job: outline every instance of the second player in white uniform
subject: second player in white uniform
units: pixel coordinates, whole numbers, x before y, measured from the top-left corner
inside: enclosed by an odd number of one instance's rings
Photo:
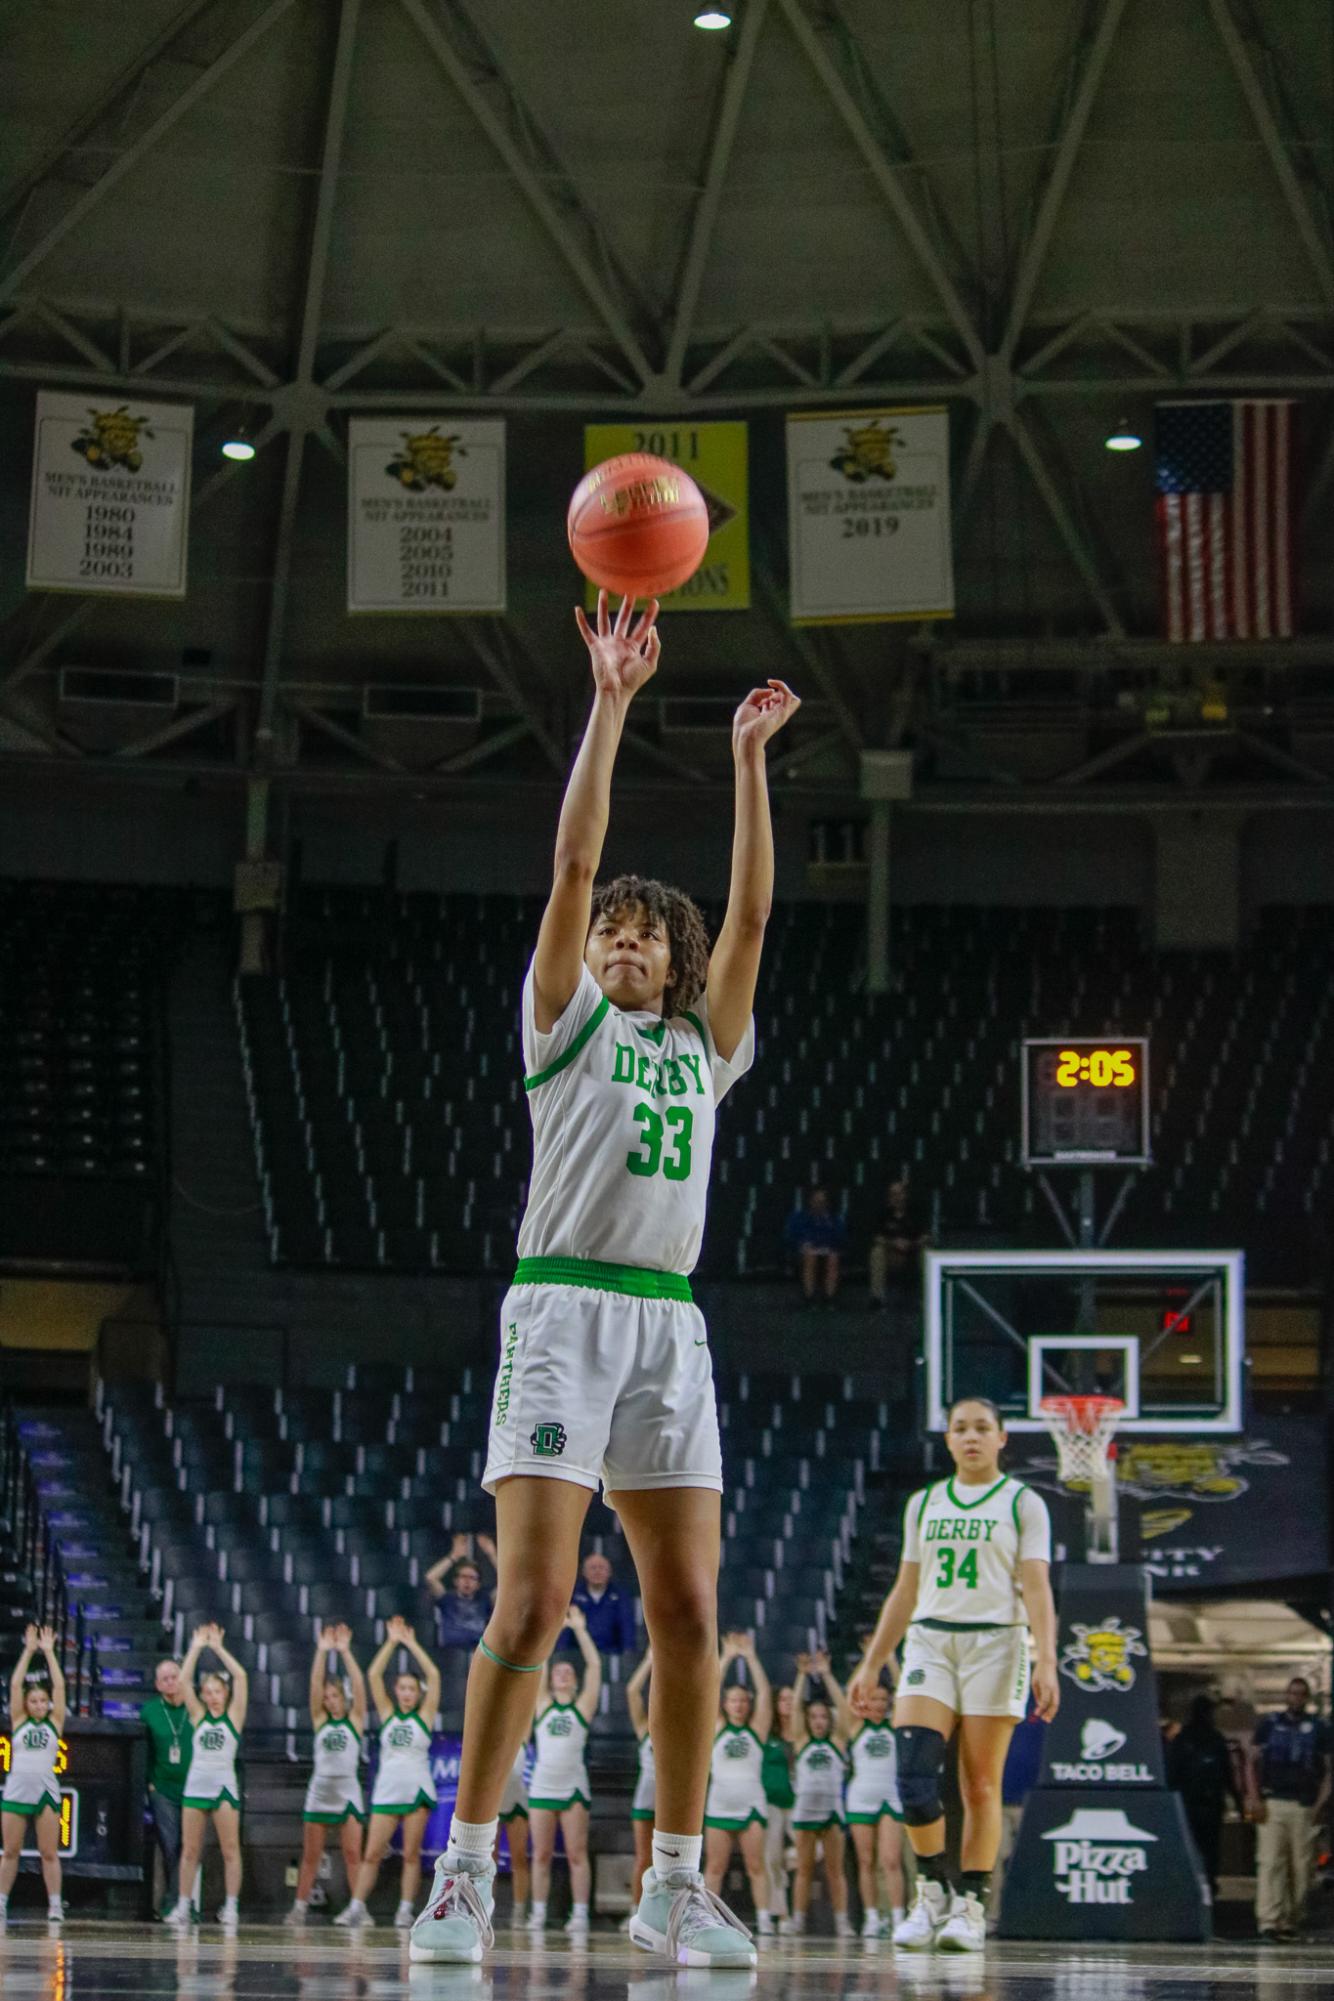
[[[603,1482],[631,1547],[655,1659],[656,1805],[652,1861],[631,1926],[632,1941],[681,1965],[754,1966],[757,1955],[743,1928],[706,1888],[700,1870],[721,1522],[720,1440],[705,1328],[688,1283],[702,1241],[716,1105],[753,1060],[753,999],[775,875],[764,746],[797,710],[797,698],[778,681],[753,690],[733,717],[736,817],[727,913],[711,951],[701,915],[686,895],[648,876],[623,876],[595,888],[609,813],[614,764],[633,698],[658,665],[657,602],[637,620],[630,601],[613,618],[602,592],[595,626],[576,611],[595,682],[591,713],[562,804],[549,897],[524,990],[521,1038],[535,1150],[515,1281],[503,1305],[485,1484],[496,1495],[498,1576],[495,1606],[470,1674],[456,1817],[410,1948],[415,1959],[476,1962],[492,1940],[492,1843],[505,1777],[532,1712],[526,1678],[541,1666],[566,1619],[589,1494]],[[660,500],[650,484],[640,497],[650,511]]]
[[[10,1680],[10,1759],[0,1804],[0,1829],[3,1835],[3,1857],[0,1861],[0,1926],[7,1916],[9,1896],[18,1873],[23,1845],[35,1836],[48,1900],[48,1918],[55,1920],[62,1918],[62,1869],[59,1854],[61,1792],[57,1770],[60,1758],[60,1740],[66,1718],[66,1687],[52,1628],[29,1625],[25,1630],[23,1647]],[[28,1682],[29,1669],[39,1653],[46,1665],[46,1680]]]
[[[913,1495],[906,1509],[900,1571],[850,1692],[859,1709],[897,1645],[906,1636],[895,1718],[898,1787],[919,1874],[914,1908],[894,1932],[896,1946],[914,1950],[981,1951],[985,1944],[987,1899],[1001,1835],[1001,1777],[1015,1723],[1025,1712],[1030,1680],[1030,1640],[1035,1657],[1031,1675],[1037,1714],[1047,1720],[1058,1707],[1055,1612],[1050,1589],[1050,1520],[1042,1497],[1000,1472],[999,1457],[1007,1438],[994,1404],[971,1398],[958,1400],[949,1413],[946,1441],[956,1472]],[[958,1727],[959,1779],[964,1807],[960,1876],[950,1881],[940,1784],[947,1743]]]
[[[309,1704],[313,1733],[313,1769],[303,1808],[303,1845],[295,1901],[287,1922],[298,1925],[305,1920],[330,1828],[337,1828],[350,1896],[362,1855],[366,1812],[360,1773],[368,1711],[366,1681],[351,1649],[351,1631],[346,1625],[321,1629],[311,1666]],[[330,1655],[336,1656],[341,1672],[330,1672]]]
[[[367,1902],[397,1827],[402,1828],[402,1869],[400,1897],[394,1921],[396,1928],[409,1928],[421,1873],[421,1847],[426,1825],[437,1796],[430,1760],[431,1737],[440,1702],[440,1673],[406,1621],[397,1617],[388,1620],[384,1641],[368,1667],[367,1678],[379,1721],[379,1762],[372,1794],[368,1835],[350,1901],[335,1923],[353,1928],[370,1924]],[[401,1646],[412,1658],[416,1667],[396,1673],[391,1693],[384,1674],[393,1655]]]

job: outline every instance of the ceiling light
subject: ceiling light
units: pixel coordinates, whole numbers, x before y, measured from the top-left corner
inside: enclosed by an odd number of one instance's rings
[[[1178,1358],[1181,1365],[1194,1366],[1201,1365],[1203,1358],[1200,1353],[1183,1353]]]
[[[1142,448],[1143,437],[1122,418],[1114,426],[1105,439],[1105,449],[1115,452],[1132,452]]]
[[[240,424],[229,431],[221,446],[222,455],[229,460],[236,462],[248,462],[256,456],[256,448],[245,424]]]
[[[721,31],[731,26],[731,16],[727,11],[717,8],[705,8],[694,17],[694,25],[699,29],[707,31]]]

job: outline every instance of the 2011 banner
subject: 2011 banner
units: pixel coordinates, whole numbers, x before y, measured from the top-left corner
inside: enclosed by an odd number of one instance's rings
[[[506,607],[505,489],[505,424],[499,419],[438,421],[401,416],[382,419],[352,418],[349,424],[348,612],[353,613],[502,613]]]
[[[26,579],[29,589],[182,599],[186,592],[193,411],[190,405],[106,401],[89,404],[86,395],[41,391],[37,398]]]
[[[661,599],[662,610],[705,611],[748,610],[750,605],[748,426],[742,421],[688,422],[668,419],[585,426],[585,471],[606,459],[626,453],[645,452],[680,465],[696,482],[708,508],[710,537],[702,565],[687,582]],[[585,602],[590,609],[596,602],[596,588],[588,586]]]
[[[949,486],[948,415],[943,407],[788,414],[787,429],[791,614],[793,624],[848,623],[953,616],[954,604]]]

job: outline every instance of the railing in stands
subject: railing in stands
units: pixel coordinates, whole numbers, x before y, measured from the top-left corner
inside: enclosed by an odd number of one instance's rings
[[[0,1522],[9,1542],[25,1600],[24,1610],[38,1626],[48,1626],[56,1633],[58,1654],[69,1686],[71,1712],[77,1714],[101,1714],[102,1701],[96,1639],[87,1626],[81,1604],[72,1609],[62,1552],[42,1509],[38,1485],[25,1451],[13,1403],[7,1398],[0,1409]]]

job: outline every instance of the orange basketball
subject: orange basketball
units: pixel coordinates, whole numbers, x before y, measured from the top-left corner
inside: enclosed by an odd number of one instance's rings
[[[591,582],[619,595],[640,598],[660,596],[680,586],[697,570],[704,556],[710,533],[707,506],[699,489],[687,473],[667,460],[641,452],[611,457],[585,475],[572,495],[567,518],[569,543],[577,565]]]

